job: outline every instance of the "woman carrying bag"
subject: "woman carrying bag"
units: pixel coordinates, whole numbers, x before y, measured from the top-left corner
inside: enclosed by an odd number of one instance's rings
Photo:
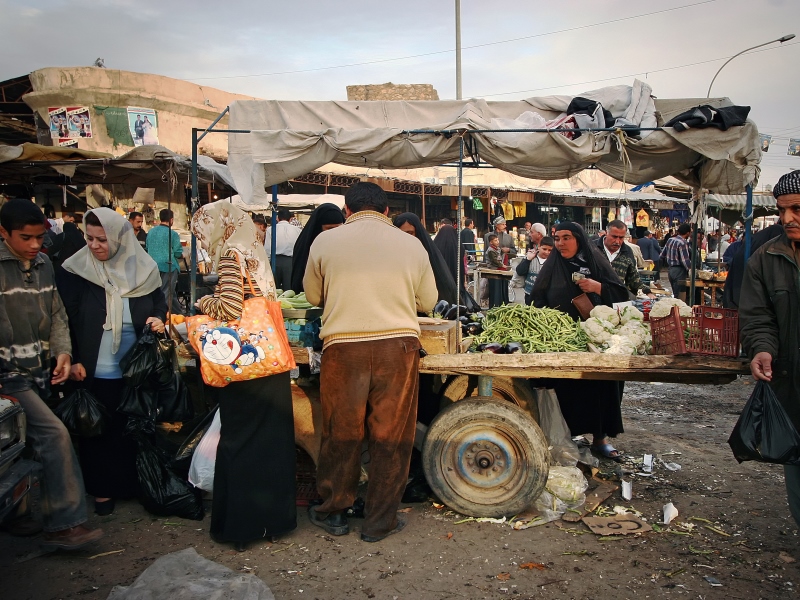
[[[295,446],[293,413],[289,371],[294,363],[283,326],[279,305],[269,303],[276,301],[275,284],[264,247],[257,239],[255,225],[244,211],[223,200],[203,206],[192,218],[191,228],[200,246],[207,251],[219,279],[214,295],[201,298],[195,306],[206,316],[187,318],[190,340],[200,356],[202,374],[208,390],[215,392],[218,400],[221,428],[216,457],[210,534],[218,542],[232,542],[240,552],[251,541],[279,536],[296,528],[295,485]]]
[[[95,512],[99,515],[110,515],[115,507],[115,499],[135,497],[138,490],[138,479],[135,465],[136,443],[122,434],[128,418],[116,411],[123,395],[123,381],[119,361],[136,342],[148,326],[157,332],[163,332],[167,306],[160,284],[158,266],[140,245],[129,221],[109,208],[96,208],[84,215],[87,245],[65,261],[56,276],[57,287],[67,311],[74,355],[70,379],[80,382],[106,408],[108,420],[104,433],[96,437],[80,438],[79,455],[87,492],[95,497]]]
[[[627,289],[607,259],[597,248],[590,244],[582,227],[574,222],[564,222],[555,227],[555,250],[541,267],[531,293],[532,303],[539,308],[549,307],[566,313],[577,321],[582,317],[581,299],[585,302],[587,308],[627,301],[629,297]],[[609,443],[608,436],[614,437],[623,431],[621,403],[624,382],[557,379],[535,383],[537,387],[553,388],[556,392],[561,410],[573,436],[593,433],[592,449],[603,456],[616,461],[621,460],[621,454]]]

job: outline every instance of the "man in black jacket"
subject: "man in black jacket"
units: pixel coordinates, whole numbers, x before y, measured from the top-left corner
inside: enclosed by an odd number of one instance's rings
[[[784,231],[782,235],[765,243],[747,262],[741,293],[739,314],[742,346],[751,361],[750,366],[754,379],[768,382],[796,428],[800,428],[800,332],[800,169],[783,176],[773,189]],[[795,521],[800,525],[800,465],[785,465],[785,475],[790,511]]]
[[[660,266],[659,261],[661,248],[656,239],[654,239],[652,231],[646,231],[645,236],[639,239],[637,243],[642,252],[643,258],[654,262],[654,270],[657,274]]]

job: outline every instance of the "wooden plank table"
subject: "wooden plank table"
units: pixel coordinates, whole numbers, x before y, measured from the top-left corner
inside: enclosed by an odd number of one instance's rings
[[[711,300],[711,307],[718,307],[722,306],[717,301],[717,290],[722,290],[725,285],[725,280],[705,280],[697,278],[695,282],[695,288],[707,288],[710,290]],[[680,282],[687,290],[690,288],[691,282],[689,279],[680,281]]]
[[[555,378],[705,384],[725,384],[735,380],[737,376],[749,374],[748,361],[741,359],[695,355],[655,356],[624,356],[582,352],[572,353],[553,353],[498,355],[487,353],[475,353],[428,355],[420,360],[420,372],[447,375],[482,375],[523,378]],[[308,364],[307,351],[303,348],[293,348],[297,364]]]

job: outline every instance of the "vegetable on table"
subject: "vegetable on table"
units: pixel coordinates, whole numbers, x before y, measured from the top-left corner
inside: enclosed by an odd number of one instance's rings
[[[483,331],[474,338],[473,347],[477,349],[483,344],[495,343],[503,347],[513,343],[521,344],[525,353],[568,352],[586,352],[588,339],[579,323],[568,315],[555,309],[510,304],[490,309],[481,323]]]

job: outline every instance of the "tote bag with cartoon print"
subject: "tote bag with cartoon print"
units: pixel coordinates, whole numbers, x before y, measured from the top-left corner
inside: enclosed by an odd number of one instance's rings
[[[254,297],[244,301],[241,319],[226,321],[215,319],[205,314],[186,318],[189,341],[199,356],[202,378],[207,385],[214,387],[224,387],[233,382],[260,378],[289,371],[297,366],[283,324],[282,314],[279,302],[270,301],[263,297]]]

